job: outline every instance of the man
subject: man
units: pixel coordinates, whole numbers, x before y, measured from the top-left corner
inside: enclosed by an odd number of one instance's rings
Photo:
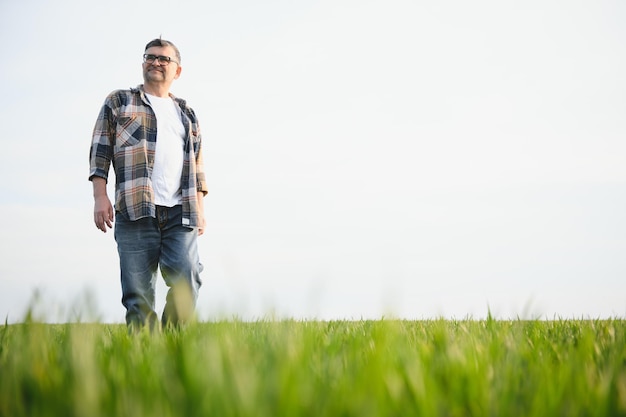
[[[155,307],[155,291],[157,267],[169,288],[161,321],[163,326],[180,324],[192,318],[199,289],[202,266],[199,261],[196,237],[204,233],[203,198],[208,191],[203,168],[200,129],[195,113],[184,101],[170,94],[170,86],[181,74],[181,58],[178,48],[171,42],[156,38],[146,45],[142,66],[144,83],[136,88],[114,91],[105,99],[94,128],[90,154],[90,179],[93,185],[95,226],[103,232],[112,227],[115,219],[114,235],[117,243],[120,263],[122,294],[122,303],[126,309],[126,322],[130,328],[138,329],[147,324],[152,331],[158,322]],[[111,162],[115,172],[115,212],[107,193],[106,185]]]

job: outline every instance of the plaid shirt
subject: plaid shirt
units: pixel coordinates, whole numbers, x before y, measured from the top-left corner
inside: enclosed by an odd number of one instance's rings
[[[109,169],[112,161],[116,177],[115,198],[115,209],[133,221],[147,216],[155,217],[156,213],[151,178],[154,162],[157,132],[157,122],[155,114],[144,94],[142,85],[135,88],[114,91],[107,97],[101,109],[94,128],[90,153],[90,168],[89,181],[98,176],[108,180]],[[183,226],[198,227],[198,209],[197,192],[207,193],[207,186],[203,169],[200,128],[194,111],[186,105],[185,101],[170,94],[181,110],[182,121],[185,128],[183,173],[181,179]]]

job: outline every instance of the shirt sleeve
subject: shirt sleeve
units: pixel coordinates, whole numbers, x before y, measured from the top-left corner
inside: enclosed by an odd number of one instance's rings
[[[196,176],[197,192],[202,192],[205,196],[208,192],[208,187],[204,170],[203,156],[202,151],[202,137],[198,128],[198,135],[199,139],[198,144],[198,148],[196,154]]]
[[[108,181],[108,176],[111,163],[113,156],[115,135],[114,130],[115,122],[111,102],[111,97],[109,96],[103,105],[100,111],[94,127],[89,158],[90,160],[90,169],[89,178],[90,182],[94,177],[101,177]]]
[[[194,138],[193,142],[195,158],[195,166],[196,192],[202,192],[205,196],[209,192],[204,169],[203,156],[203,143],[200,125],[196,115],[193,109],[189,107],[186,107],[188,115],[192,121],[192,135]]]

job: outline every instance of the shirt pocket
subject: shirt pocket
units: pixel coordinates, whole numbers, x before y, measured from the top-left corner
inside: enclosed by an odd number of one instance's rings
[[[116,133],[116,147],[121,148],[121,147],[134,146],[140,143],[143,138],[142,131],[142,118],[136,113],[129,113],[127,114],[122,114],[117,118]]]

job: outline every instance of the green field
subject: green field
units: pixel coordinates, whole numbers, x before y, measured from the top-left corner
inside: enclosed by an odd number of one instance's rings
[[[503,321],[490,318],[483,320],[441,320],[310,321],[272,320],[245,322],[234,320],[194,324],[182,329],[154,334],[129,335],[124,325],[72,324],[60,325],[29,323],[0,326],[0,416],[136,416],[565,416],[626,416],[626,329],[624,320],[523,320]]]

